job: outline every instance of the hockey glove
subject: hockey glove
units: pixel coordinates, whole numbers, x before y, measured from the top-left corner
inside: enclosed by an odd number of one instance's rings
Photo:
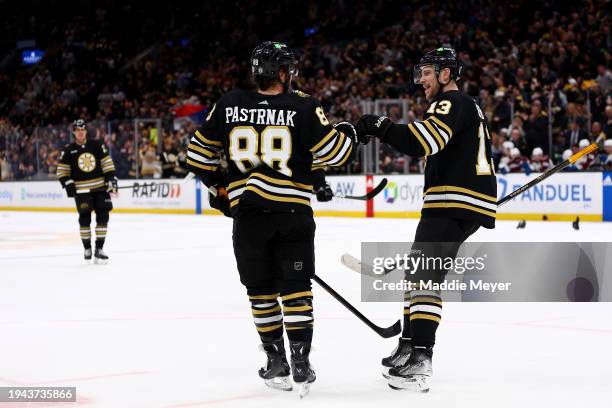
[[[347,122],[341,122],[334,125],[334,128],[338,131],[343,133],[355,144],[361,143],[365,145],[370,141],[365,134],[358,134],[355,128],[351,123]]]
[[[211,207],[220,211],[226,216],[231,218],[231,215],[228,195],[225,187],[220,186],[216,187],[216,195],[209,191],[209,203]]]
[[[106,180],[107,190],[107,192],[112,193],[116,193],[118,190],[118,181],[117,177],[113,177]]]
[[[374,136],[384,141],[387,132],[392,125],[392,121],[386,117],[382,116],[366,114],[361,117],[356,124],[355,128],[357,134],[359,138],[363,138],[367,136]]]
[[[64,187],[66,191],[68,197],[71,198],[76,196],[76,188],[73,180],[69,180],[65,183]]]
[[[329,184],[326,183],[326,184],[320,187],[315,191],[316,193],[317,200],[320,202],[326,202],[331,201],[334,195]]]

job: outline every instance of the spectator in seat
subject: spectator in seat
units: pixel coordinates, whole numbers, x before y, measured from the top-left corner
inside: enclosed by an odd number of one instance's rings
[[[544,172],[552,167],[552,162],[548,155],[544,155],[542,149],[538,147],[533,149],[529,163],[531,170],[535,172]]]
[[[580,140],[587,138],[587,132],[579,127],[579,124],[575,121],[569,122],[569,129],[565,131],[564,135],[565,139],[564,149],[571,149],[576,146],[577,146]]]
[[[577,160],[575,164],[578,170],[587,170],[593,162],[596,156],[592,153],[587,155],[586,155]],[[587,139],[583,139],[579,142],[577,151],[581,150],[585,148],[590,145],[590,141]]]
[[[573,151],[571,149],[567,149],[563,152],[562,159],[563,161],[567,160],[573,155]],[[562,171],[570,172],[573,172],[578,171],[578,167],[577,169],[575,162],[574,164],[571,164]]]

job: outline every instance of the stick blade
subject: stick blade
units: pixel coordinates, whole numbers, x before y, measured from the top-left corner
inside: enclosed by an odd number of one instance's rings
[[[371,191],[367,194],[368,199],[374,198],[377,195],[386,187],[388,181],[387,178],[383,178],[379,184]]]
[[[381,329],[376,331],[380,336],[384,338],[388,338],[393,337],[401,333],[402,329],[400,320],[397,320],[392,326],[385,328],[379,328]]]

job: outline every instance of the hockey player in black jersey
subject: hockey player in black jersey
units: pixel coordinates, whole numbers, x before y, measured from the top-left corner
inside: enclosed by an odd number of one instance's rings
[[[408,155],[427,158],[425,171],[424,202],[412,249],[420,251],[424,256],[455,257],[461,244],[480,227],[494,228],[496,212],[496,182],[491,153],[491,140],[487,120],[475,101],[458,90],[457,83],[461,73],[461,67],[454,50],[449,48],[438,48],[427,53],[414,68],[414,82],[423,86],[426,97],[430,103],[423,121],[417,121],[404,125],[394,124],[385,116],[363,115],[355,126],[359,136],[370,135]],[[383,373],[393,389],[416,388],[422,391],[428,390],[428,380],[432,373],[431,362],[436,330],[440,322],[442,307],[440,292],[420,290],[405,293],[403,331],[397,347],[390,356],[382,359]],[[418,270],[411,280],[417,283],[420,276],[442,282],[447,270]]]
[[[75,198],[76,205],[79,215],[80,235],[85,251],[85,260],[92,260],[91,235],[91,212],[96,211],[96,233],[95,250],[93,254],[95,263],[103,264],[108,262],[108,257],[103,251],[109,219],[109,213],[112,209],[112,202],[109,193],[117,190],[117,180],[115,176],[115,166],[104,145],[97,141],[88,139],[85,120],[79,119],[73,122],[73,133],[76,140],[64,148],[57,169],[57,175],[68,196]]]
[[[188,146],[188,168],[200,177],[204,184],[217,191],[210,204],[233,218],[233,246],[241,282],[246,288],[256,329],[267,357],[267,364],[258,373],[270,387],[288,390],[292,388],[290,373],[302,397],[316,377],[309,361],[313,331],[313,295],[311,291],[311,279],[314,274],[314,243],[315,225],[310,203],[315,181],[312,171],[326,166],[340,166],[353,159],[357,135],[351,124],[330,125],[318,101],[308,95],[290,89],[292,76],[297,75],[297,60],[284,43],[264,42],[254,49],[251,59],[252,73],[258,90],[237,90],[224,95],[211,109],[203,125],[195,132]],[[226,157],[228,165],[225,175],[218,170],[221,153]],[[290,353],[290,365],[286,359],[283,329],[287,331]]]

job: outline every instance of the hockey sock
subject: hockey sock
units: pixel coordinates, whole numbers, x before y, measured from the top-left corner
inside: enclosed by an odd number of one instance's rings
[[[97,224],[95,229],[96,235],[96,248],[102,248],[104,245],[105,240],[107,231],[107,225],[105,224]]]
[[[277,299],[280,294],[277,293],[273,294],[267,294],[253,295],[249,296],[252,308],[252,313],[255,325],[263,344],[281,338],[283,334],[283,318],[280,306]]]
[[[313,309],[312,305],[313,295],[311,291],[302,291],[287,294],[282,297],[285,328],[290,341],[303,342],[311,343],[313,334]]]
[[[403,322],[402,333],[401,337],[405,339],[410,339],[410,292],[406,291],[404,297],[403,318]]]
[[[433,346],[435,342],[435,334],[440,322],[442,310],[442,300],[438,291],[424,290],[417,290],[409,292],[409,320],[411,340],[413,346]]]
[[[80,229],[80,235],[84,248],[87,249],[91,248],[91,229],[89,226],[85,227],[81,226]]]
[[[105,210],[96,210],[96,248],[103,248],[105,242],[107,231],[107,226],[109,219],[109,212]]]
[[[79,214],[80,236],[85,249],[91,249],[91,230],[90,226],[91,222],[91,212],[84,212]]]

